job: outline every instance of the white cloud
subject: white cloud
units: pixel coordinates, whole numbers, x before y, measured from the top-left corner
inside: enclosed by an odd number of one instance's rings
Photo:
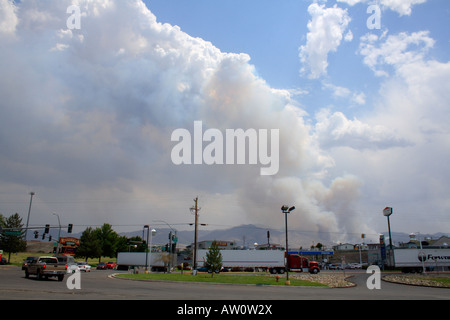
[[[399,146],[406,146],[410,144],[404,139],[398,138],[393,130],[383,125],[376,125],[372,126],[357,119],[350,120],[341,112],[335,112],[332,114],[328,109],[324,109],[317,113],[316,118],[317,122],[315,127],[315,131],[318,140],[322,147],[328,149],[334,147],[349,147],[357,150],[372,149],[384,149]]]
[[[379,4],[383,7],[397,12],[400,16],[405,15],[410,15],[412,11],[412,6],[424,3],[428,0],[380,0]],[[360,3],[376,4],[378,3],[371,0],[336,0],[339,2],[345,3],[351,6]]]
[[[366,98],[364,93],[362,92],[356,93],[358,92],[353,92],[349,89],[344,87],[335,85],[324,80],[323,85],[324,88],[332,91],[334,97],[342,98],[346,98],[350,100],[352,104],[353,103],[359,105],[364,105],[366,102]]]
[[[17,9],[13,2],[9,0],[0,0],[0,6],[2,9],[0,12],[0,35],[3,34],[13,34],[15,31],[18,21],[16,14]]]
[[[115,224],[148,223],[150,219],[163,219],[169,222],[190,221],[188,210],[195,195],[210,200],[211,207],[203,206],[201,218],[215,224],[266,223],[276,228],[283,226],[276,213],[283,203],[296,204],[299,213],[291,218],[290,225],[318,231],[350,232],[349,226],[344,226],[339,215],[342,210],[351,217],[359,195],[354,177],[334,177],[335,183],[327,184],[323,179],[327,169],[333,166],[333,160],[319,148],[303,118],[305,114],[291,98],[292,92],[270,88],[263,79],[256,76],[248,54],[223,53],[209,42],[188,35],[175,26],[158,23],[155,16],[138,0],[97,1],[78,0],[82,15],[81,30],[66,30],[66,8],[73,4],[71,0],[50,1],[22,1],[10,21],[19,21],[15,28],[8,29],[17,39],[13,42],[2,40],[0,91],[3,106],[0,110],[0,163],[1,191],[34,189],[40,200],[34,212],[35,221],[46,223],[48,212],[58,211],[64,220],[76,224],[97,224],[105,222]],[[191,130],[194,120],[202,120],[205,127],[223,130],[230,128],[280,129],[280,171],[276,177],[260,177],[258,166],[176,166],[171,163],[171,133],[176,127]],[[337,8],[326,9],[319,6],[310,8],[314,16],[312,29],[315,33],[320,25],[328,28],[317,40],[328,46],[317,59],[322,59],[339,45],[349,20],[345,11]],[[338,199],[337,193],[348,195],[336,212],[331,204]],[[313,33],[306,50],[314,49]],[[8,9],[10,3],[3,1],[0,6]],[[216,198],[215,194],[223,194],[222,200]]]
[[[448,212],[450,205],[445,194],[449,192],[447,163],[450,156],[450,129],[450,110],[447,105],[450,100],[450,62],[441,62],[428,58],[427,54],[435,42],[427,32],[403,33],[382,37],[367,34],[363,39],[360,52],[365,56],[364,62],[374,70],[375,74],[384,74],[377,99],[371,102],[374,108],[370,113],[366,113],[363,118],[350,120],[342,113],[325,110],[317,115],[316,133],[321,145],[330,148],[330,154],[336,162],[336,175],[340,172],[351,172],[366,182],[363,188],[365,210],[375,212],[390,202],[396,209],[396,218],[399,228],[406,230],[416,228],[429,231],[437,230],[432,221],[439,221],[440,228],[444,229],[449,227]]]
[[[342,39],[346,41],[350,41],[354,38],[350,30],[344,37],[345,30],[346,31],[351,20],[346,10],[337,7],[327,8],[323,5],[312,3],[307,9],[312,18],[308,23],[308,31],[306,44],[299,48],[299,56],[303,66],[300,73],[307,74],[309,78],[316,79],[326,74],[328,65],[328,53],[335,52],[341,43]]]
[[[366,102],[366,95],[362,92],[358,93],[353,93],[352,97],[352,101],[357,104],[360,105],[364,105]]]
[[[361,38],[359,53],[364,56],[364,63],[372,69],[376,75],[383,76],[389,75],[387,71],[381,68],[387,65],[397,68],[401,65],[407,65],[424,60],[425,55],[434,45],[435,41],[429,37],[429,32],[425,31],[420,31],[409,34],[405,32],[400,33],[396,35],[390,35],[386,37],[386,32],[380,37],[373,34],[367,34]]]

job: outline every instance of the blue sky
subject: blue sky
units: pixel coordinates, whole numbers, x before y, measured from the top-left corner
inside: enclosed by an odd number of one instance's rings
[[[429,52],[429,56],[441,61],[447,61],[450,50],[450,11],[449,4],[444,0],[435,0],[413,6],[411,15],[401,15],[395,11],[383,7],[381,17],[381,30],[367,30],[366,21],[371,15],[366,12],[370,3],[362,3],[352,6],[334,1],[317,1],[329,7],[336,4],[341,8],[347,10],[351,20],[349,27],[353,34],[353,41],[341,43],[338,50],[329,54],[330,64],[325,77],[310,82],[307,77],[298,75],[302,64],[298,57],[299,47],[306,43],[307,23],[311,18],[308,12],[308,7],[313,1],[302,0],[270,1],[213,1],[153,0],[155,1],[144,1],[160,22],[181,26],[181,30],[194,37],[198,37],[211,42],[222,51],[249,54],[258,74],[272,87],[291,89],[299,88],[308,90],[316,99],[322,97],[320,81],[329,81],[335,85],[355,90],[361,90],[369,94],[378,88],[379,81],[367,67],[362,64],[362,56],[357,54],[360,37],[368,33],[380,35],[387,29],[389,33],[410,32],[428,30],[431,37],[437,41],[437,45]]]
[[[305,34],[307,14],[305,4],[300,1],[284,1],[280,3],[273,1],[229,1],[223,2],[201,1],[152,1],[147,5],[155,12],[159,21],[179,25],[182,30],[195,37],[200,37],[205,40],[210,41],[223,52],[247,53],[252,57],[251,63],[255,65],[257,73],[274,87],[280,87],[296,85],[298,80],[298,48],[301,43],[301,37]]]
[[[290,219],[290,228],[312,234],[323,242],[357,241],[361,233],[371,234],[371,242],[386,229],[386,221],[381,212],[386,205],[394,208],[391,224],[396,232],[447,232],[450,228],[450,172],[447,165],[450,153],[450,3],[446,0],[285,0],[281,1],[131,0],[78,0],[81,28],[69,28],[67,8],[73,4],[71,0],[23,1],[0,0],[0,68],[2,72],[0,79],[0,214],[27,213],[30,190],[34,192],[32,224],[47,224],[57,211],[65,223],[73,223],[75,230],[106,222],[123,229],[134,229],[159,219],[186,229],[192,220],[189,210],[195,197],[199,197],[202,210],[201,221],[215,229],[250,223],[282,230],[282,220],[275,214],[284,203],[298,208]],[[259,165],[175,165],[170,157],[174,144],[170,135],[177,128],[193,130],[194,121],[202,121],[205,128],[226,129],[279,129],[279,173],[265,178],[259,175]],[[367,8],[375,2],[381,10],[381,29],[369,29]]]
[[[156,0],[146,2],[159,21],[177,25],[191,36],[198,37],[211,42],[223,52],[248,53],[258,75],[274,88],[295,89],[309,93],[295,97],[307,111],[312,114],[318,109],[330,105],[346,113],[349,117],[364,115],[378,93],[380,81],[362,61],[363,57],[358,52],[359,38],[368,33],[379,35],[386,31],[393,34],[401,32],[429,31],[431,37],[437,41],[436,46],[427,55],[442,62],[448,60],[450,49],[450,19],[449,4],[444,0],[435,0],[413,6],[410,15],[403,15],[393,10],[383,7],[381,17],[381,29],[367,29],[366,22],[371,15],[366,13],[369,3],[362,3],[352,6],[334,1],[317,1],[330,8],[336,4],[341,8],[347,10],[351,20],[348,28],[353,34],[352,42],[343,41],[336,52],[330,52],[328,56],[329,65],[326,75],[312,80],[298,73],[302,66],[298,56],[300,46],[305,44],[308,31],[307,24],[311,18],[308,12],[308,7],[313,1],[301,0],[273,1],[269,0],[259,1],[210,1]],[[363,93],[367,98],[364,106],[355,105],[348,97],[335,97],[329,86],[324,87],[324,83],[347,89],[358,94]]]

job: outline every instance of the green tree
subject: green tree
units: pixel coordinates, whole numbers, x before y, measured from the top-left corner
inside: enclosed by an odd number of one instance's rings
[[[102,256],[110,257],[111,258],[116,256],[118,240],[119,236],[112,228],[111,224],[104,223],[102,227],[94,230],[94,232],[99,240],[101,248]],[[99,257],[99,262],[101,261],[101,257]]]
[[[100,241],[97,237],[97,235],[91,227],[88,227],[82,234],[80,240],[80,245],[77,249],[76,254],[77,257],[84,257],[87,262],[87,258],[100,258],[102,254],[101,245]]]
[[[206,254],[206,261],[204,265],[211,272],[213,278],[214,273],[220,271],[222,267],[222,256],[219,249],[217,244],[214,240],[209,250]]]
[[[0,246],[4,251],[8,252],[8,264],[10,260],[11,253],[15,253],[26,250],[26,242],[24,239],[25,230],[23,230],[22,218],[20,217],[18,213],[16,213],[5,219],[0,213],[0,222],[2,228],[10,228],[20,230],[20,234],[16,235],[9,235],[4,231],[0,233]]]
[[[127,246],[125,250],[122,248],[118,251],[121,252],[127,251],[134,252],[145,252],[146,246],[146,244],[140,236],[134,236],[128,239],[127,240]]]
[[[128,252],[130,248],[129,245],[129,239],[125,236],[119,236],[116,241],[116,250],[115,254],[116,256],[118,252]]]
[[[0,212],[0,227],[3,228],[5,227],[6,223],[6,219]]]

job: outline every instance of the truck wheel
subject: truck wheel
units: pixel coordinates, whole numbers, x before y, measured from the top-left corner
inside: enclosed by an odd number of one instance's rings
[[[312,269],[311,272],[312,274],[316,274],[320,271],[317,269]]]
[[[25,270],[25,278],[29,278],[29,274],[28,270]]]
[[[280,274],[284,274],[285,273],[285,269],[284,268],[280,268],[279,270],[278,268],[278,273]]]
[[[58,281],[63,281],[64,277],[64,275],[58,275]]]

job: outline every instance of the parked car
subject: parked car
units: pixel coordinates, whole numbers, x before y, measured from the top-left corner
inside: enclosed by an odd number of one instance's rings
[[[30,257],[27,257],[24,261],[22,265],[22,270],[26,270],[27,266],[31,261],[36,260],[37,260],[38,257],[32,256],[28,256]]]
[[[115,269],[117,268],[117,264],[114,262],[111,261],[106,264],[106,269]]]
[[[351,263],[347,265],[346,268],[351,269],[361,269],[362,267],[362,265],[358,263]]]
[[[78,262],[77,265],[79,267],[80,271],[89,272],[91,271],[91,266],[85,262]]]
[[[106,263],[102,262],[98,263],[98,264],[96,268],[98,270],[104,270],[108,267],[106,267]]]
[[[212,273],[212,271],[205,267],[201,267],[197,268],[197,271],[200,272],[205,272]],[[220,271],[216,271],[215,273],[220,273]],[[221,271],[225,270],[223,269],[223,267]]]
[[[67,267],[67,273],[70,274],[77,272],[80,272],[80,269],[77,264],[68,264]]]
[[[198,270],[196,271],[201,272],[208,272],[208,268],[204,267],[200,267],[196,269]]]
[[[335,264],[330,264],[329,266],[329,270],[342,270],[344,269],[342,265],[342,264],[337,263]]]

